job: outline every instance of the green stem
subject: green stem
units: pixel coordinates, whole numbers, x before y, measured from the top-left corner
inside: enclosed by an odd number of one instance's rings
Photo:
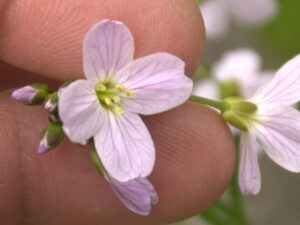
[[[225,107],[223,103],[218,101],[213,100],[206,98],[193,95],[189,98],[192,101],[202,104],[208,105],[217,109],[221,111],[222,112],[224,111]]]
[[[238,163],[236,162],[233,178],[232,178],[229,189],[230,200],[229,202],[219,201],[209,208],[202,213],[202,218],[208,222],[213,225],[250,225],[250,224],[245,213],[242,196],[239,190],[238,179]],[[239,143],[239,139],[237,136],[235,139],[236,146],[238,147]],[[237,153],[238,156],[238,150]]]

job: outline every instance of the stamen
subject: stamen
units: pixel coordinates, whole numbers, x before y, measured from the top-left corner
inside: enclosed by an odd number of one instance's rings
[[[104,100],[106,105],[109,106],[112,104],[111,98],[107,97],[105,97]]]
[[[115,87],[117,90],[122,92],[123,91],[126,89],[124,85],[120,84],[117,84]]]
[[[119,115],[121,115],[125,112],[124,111],[121,107],[117,106],[114,107],[114,112]]]
[[[126,96],[128,97],[133,96],[134,92],[130,89],[126,89],[125,92]]]
[[[118,104],[121,103],[121,98],[118,96],[114,96],[113,99],[114,102]]]
[[[97,83],[95,88],[96,90],[97,91],[102,92],[106,90],[107,89],[106,86],[101,83]]]

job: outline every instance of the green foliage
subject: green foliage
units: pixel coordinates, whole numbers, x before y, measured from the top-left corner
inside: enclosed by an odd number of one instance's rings
[[[267,25],[261,29],[257,33],[263,48],[264,48],[272,54],[276,55],[276,64],[279,66],[285,61],[300,53],[300,32],[299,19],[300,1],[292,0],[291,1],[285,0],[279,0],[278,2],[280,7],[278,16],[271,22]]]

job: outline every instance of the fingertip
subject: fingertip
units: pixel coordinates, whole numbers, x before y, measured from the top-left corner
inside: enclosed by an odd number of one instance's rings
[[[191,75],[199,62],[202,53],[204,42],[204,27],[200,12],[193,0],[183,2],[179,0],[174,1],[146,0],[132,0],[128,2],[116,0],[91,0],[88,5],[84,0],[76,1],[68,0],[63,2],[58,0],[47,2],[42,2],[35,0],[8,1],[9,5],[2,16],[2,23],[1,31],[4,35],[0,40],[0,58],[18,67],[52,78],[63,80],[77,78],[82,76],[82,40],[88,29],[99,20],[107,18],[121,20],[130,28],[134,35],[136,47],[136,57],[159,51],[165,51],[177,55],[187,63],[187,73]]]
[[[160,196],[160,202],[158,206],[154,208],[154,217],[157,217],[163,223],[168,223],[180,220],[191,216],[202,211],[219,198],[227,187],[231,178],[233,172],[235,157],[235,149],[230,130],[218,113],[210,108],[193,103],[188,103],[166,113],[164,113],[150,118],[146,121],[156,144],[157,152],[157,160],[152,178]]]

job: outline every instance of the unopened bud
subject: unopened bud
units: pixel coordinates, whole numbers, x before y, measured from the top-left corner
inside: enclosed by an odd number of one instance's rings
[[[47,85],[43,84],[31,84],[33,85],[29,85],[16,90],[12,93],[12,98],[18,101],[28,105],[38,105],[42,104],[48,95],[49,93],[49,88]]]
[[[64,136],[64,132],[62,128],[62,124],[60,123],[49,123],[46,127],[42,133],[42,136],[38,150],[38,153],[42,154],[48,152],[48,151],[53,149],[59,145],[63,140],[65,135]]]
[[[45,103],[45,107],[46,111],[49,111],[47,112],[51,113],[57,110],[58,102],[58,94],[59,93],[55,92],[49,95],[48,96]]]

